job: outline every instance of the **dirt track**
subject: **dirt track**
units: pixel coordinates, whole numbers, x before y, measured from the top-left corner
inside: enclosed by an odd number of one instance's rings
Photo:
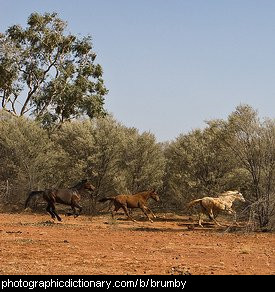
[[[275,233],[246,233],[242,232],[228,233],[211,225],[204,229],[199,228],[189,229],[191,225],[187,218],[168,214],[160,214],[156,222],[152,223],[143,220],[136,223],[126,220],[121,214],[115,222],[111,220],[109,215],[96,217],[82,216],[75,218],[61,216],[64,222],[58,223],[52,223],[48,214],[0,214],[0,274],[123,274],[208,274],[275,274]]]

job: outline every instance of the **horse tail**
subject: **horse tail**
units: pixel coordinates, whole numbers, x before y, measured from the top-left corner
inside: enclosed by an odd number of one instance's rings
[[[187,204],[188,208],[189,208],[198,203],[201,203],[202,199],[197,199],[195,200],[194,200],[190,202]]]
[[[28,195],[28,196],[25,202],[25,209],[27,208],[31,199],[35,196],[44,194],[44,191],[31,191]]]
[[[98,200],[100,202],[113,201],[114,201],[115,197],[105,197]]]

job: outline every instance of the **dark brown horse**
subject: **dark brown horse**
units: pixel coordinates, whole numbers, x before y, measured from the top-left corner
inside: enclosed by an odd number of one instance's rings
[[[66,205],[70,205],[73,211],[73,214],[69,213],[66,215],[74,215],[75,218],[81,214],[82,208],[79,204],[80,198],[80,191],[87,190],[94,191],[95,187],[86,179],[84,179],[78,183],[74,186],[70,188],[64,189],[49,189],[42,191],[32,191],[29,193],[25,203],[25,208],[27,208],[29,203],[32,198],[38,196],[42,195],[43,199],[48,203],[46,209],[53,219],[57,218],[58,221],[62,221],[60,217],[56,212],[55,203],[58,203]],[[76,208],[78,208],[78,215],[76,212]]]
[[[153,221],[149,216],[148,211],[152,214],[153,218],[156,218],[155,214],[152,211],[147,205],[147,202],[149,198],[151,198],[158,202],[160,200],[158,194],[153,190],[151,191],[147,191],[138,193],[133,195],[129,195],[121,194],[114,197],[105,197],[99,200],[99,202],[101,202],[112,201],[114,205],[115,209],[112,212],[112,216],[114,219],[114,212],[116,212],[121,208],[123,209],[128,218],[135,222],[137,221],[131,217],[128,208],[132,209],[133,208],[140,208],[147,217],[150,222],[154,222]]]

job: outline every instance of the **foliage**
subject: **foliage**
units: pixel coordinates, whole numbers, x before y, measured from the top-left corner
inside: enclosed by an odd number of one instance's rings
[[[51,126],[85,115],[91,118],[106,114],[103,108],[104,97],[107,93],[102,77],[102,69],[100,65],[95,63],[96,55],[92,49],[91,37],[78,38],[70,33],[66,33],[66,23],[58,17],[56,13],[41,15],[33,12],[28,19],[26,28],[16,25],[11,26],[4,34],[0,34],[0,83],[1,107],[5,110],[19,116],[30,114],[34,115],[45,126]]]
[[[164,173],[164,169],[165,163],[164,156],[162,152],[161,145],[156,142],[154,135],[148,132],[145,132],[140,135],[136,129],[126,129],[126,134],[125,132],[127,138],[124,144],[122,151],[122,157],[120,165],[123,171],[125,179],[125,185],[127,186],[127,190],[131,193],[135,193],[152,188],[159,189],[162,187],[162,180]]]
[[[70,172],[70,177],[76,178],[82,176],[90,177],[96,189],[93,195],[90,199],[91,208],[95,210],[99,196],[114,195],[120,193],[132,193],[161,185],[162,178],[162,174],[164,166],[161,152],[157,144],[153,135],[146,133],[140,134],[134,129],[128,129],[117,122],[110,116],[103,119],[101,118],[90,121],[67,123],[51,137],[63,150],[65,160],[63,164]]]
[[[10,115],[0,111],[0,167],[0,179],[3,184],[8,181],[12,193],[21,195],[31,189],[35,189],[48,186],[53,184],[55,180],[55,168],[60,158],[60,151],[58,151],[48,137],[47,133],[35,122],[22,117],[18,118],[15,118]],[[16,196],[15,200],[19,200]]]
[[[161,186],[164,163],[162,152],[153,135],[145,132],[140,135],[136,129],[130,129],[123,126],[110,117],[81,121],[67,122],[50,134],[36,122],[24,117],[15,117],[2,111],[0,118],[0,148],[1,158],[0,179],[3,189],[2,196],[5,191],[6,180],[11,181],[9,202],[23,202],[29,190],[57,187],[69,187],[84,177],[90,178],[96,188],[92,196],[87,198],[87,210],[94,211],[97,207],[97,202],[100,196],[113,195],[120,193],[131,193]]]
[[[212,196],[228,189],[234,189],[238,187],[240,182],[237,178],[239,171],[234,163],[230,158],[227,150],[223,145],[221,139],[221,132],[217,125],[216,121],[208,122],[208,126],[203,130],[195,130],[185,135],[181,135],[165,149],[165,155],[167,160],[165,182],[166,192],[173,196],[184,203],[194,198],[205,196]]]
[[[235,111],[229,116],[228,121],[223,124],[224,137],[223,140],[228,147],[232,156],[249,174],[249,198],[252,204],[254,213],[256,218],[259,223],[260,228],[266,228],[271,224],[270,219],[274,210],[275,183],[275,119],[266,119],[265,121],[261,122],[256,111],[248,105],[242,105],[237,107]]]
[[[225,120],[209,120],[206,127],[180,136],[170,143],[157,143],[154,135],[148,132],[140,133],[134,128],[128,128],[119,123],[111,116],[89,120],[66,122],[61,127],[50,133],[37,122],[25,117],[17,117],[0,110],[0,194],[7,201],[15,203],[23,202],[29,190],[57,187],[68,187],[85,177],[91,179],[97,190],[90,196],[83,197],[85,212],[95,212],[100,207],[97,203],[99,198],[120,193],[133,193],[154,188],[160,193],[164,208],[174,207],[184,213],[186,204],[194,198],[200,198],[204,196],[214,196],[226,190],[240,190],[246,199],[246,204],[239,206],[248,212],[238,212],[246,217],[257,228],[264,230],[274,228],[275,194],[275,123],[274,119],[260,120],[256,111],[249,106],[241,105]]]
[[[166,167],[166,172],[163,183],[167,201],[174,200],[183,206],[194,197],[213,196],[226,190],[232,190],[236,189],[242,192],[247,200],[246,209],[250,210],[250,220],[257,224],[261,229],[270,228],[274,225],[275,195],[275,120],[271,119],[260,120],[257,111],[247,105],[241,105],[225,120],[216,120],[208,121],[205,130],[195,130],[187,134],[180,136],[165,147]]]

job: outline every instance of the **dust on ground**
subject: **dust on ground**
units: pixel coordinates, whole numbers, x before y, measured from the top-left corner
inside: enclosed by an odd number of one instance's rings
[[[94,216],[80,216],[76,218],[62,216],[63,222],[53,222],[49,215],[23,213],[19,214],[0,214],[0,274],[10,274],[85,275],[136,275],[207,274],[205,275],[220,274],[226,275],[230,274],[275,274],[275,237],[274,233],[250,233],[242,231],[228,232],[232,229],[218,227],[208,223],[204,229],[200,228],[187,217],[170,214],[159,214],[155,222],[151,223],[140,217],[138,222],[128,221],[123,215],[119,215],[117,220],[111,220],[110,215]]]

